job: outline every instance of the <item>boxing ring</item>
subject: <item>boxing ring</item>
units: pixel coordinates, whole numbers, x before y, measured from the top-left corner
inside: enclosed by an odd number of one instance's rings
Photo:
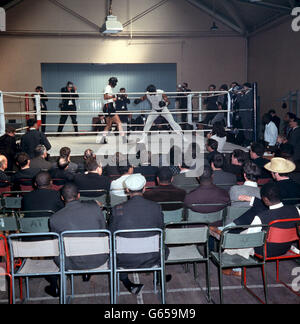
[[[232,131],[232,118],[233,114],[231,94],[227,91],[198,91],[194,92],[164,92],[173,103],[177,99],[185,95],[187,102],[187,107],[183,109],[176,109],[176,107],[169,107],[169,113],[175,116],[187,115],[187,122],[180,123],[181,126],[188,124],[191,128],[180,133],[170,130],[156,130],[147,132],[149,141],[146,141],[144,149],[150,151],[154,154],[167,154],[170,147],[162,144],[168,137],[174,146],[182,147],[184,152],[191,143],[197,142],[201,146],[201,151],[205,152],[205,134],[211,132],[210,125],[202,125],[204,129],[199,129],[200,122],[205,114],[224,114],[224,118],[227,131]],[[131,124],[130,127],[140,127],[139,130],[128,130],[125,124],[124,132],[129,139],[129,144],[123,145],[119,139],[119,132],[115,131],[108,136],[108,145],[100,144],[100,139],[104,133],[97,131],[93,131],[93,127],[99,126],[99,124],[87,123],[82,123],[78,122],[79,131],[78,133],[70,131],[59,133],[54,131],[46,133],[52,146],[49,152],[52,156],[58,156],[61,147],[66,146],[71,148],[73,156],[82,156],[84,151],[89,148],[101,155],[110,155],[119,152],[126,154],[133,154],[141,148],[137,141],[143,133],[142,129],[145,125],[137,124]],[[41,106],[41,94],[34,92],[5,92],[0,91],[0,135],[5,134],[5,125],[11,116],[16,116],[22,120],[23,127],[17,129],[17,136],[25,134],[27,128],[25,125],[26,120],[30,118],[35,118],[38,123],[38,127],[42,126],[42,115],[50,116],[59,118],[62,114],[70,115],[70,111],[52,110],[42,111]],[[216,97],[216,101],[219,96],[227,96],[227,110],[203,110],[203,99],[210,97]],[[101,103],[104,93],[82,93],[78,92],[79,98],[75,100],[83,103],[87,101],[96,101]],[[7,111],[5,102],[9,99],[16,99],[20,102],[24,101],[24,110],[19,112]],[[123,112],[117,112],[118,116],[125,115],[139,116],[144,115],[146,119],[148,115],[153,114],[161,115],[160,113],[149,110],[130,110]],[[89,116],[91,119],[99,115],[106,116],[101,110],[97,112],[80,107],[75,113],[78,120],[82,116]],[[227,142],[224,147],[223,153],[230,153],[236,149],[245,149],[240,146]],[[62,100],[62,93],[56,92],[45,93],[50,103],[53,100]],[[146,92],[127,92],[128,99],[133,100],[140,98]],[[50,123],[46,122],[45,126],[50,127],[58,127],[60,124]],[[34,102],[35,110],[30,109],[30,102]],[[255,132],[255,129],[238,130]],[[64,95],[64,99],[73,99]]]

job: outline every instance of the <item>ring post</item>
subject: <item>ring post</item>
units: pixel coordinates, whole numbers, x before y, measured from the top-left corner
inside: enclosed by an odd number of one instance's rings
[[[203,115],[202,112],[203,108],[202,101],[202,94],[199,94],[199,122],[200,122],[203,120],[202,115]]]
[[[4,135],[5,133],[5,116],[4,105],[3,94],[1,90],[0,92],[0,136]]]
[[[189,94],[188,97],[188,122],[190,124],[192,124],[192,102],[193,94]]]
[[[227,127],[230,128],[232,127],[232,123],[231,125],[232,119],[231,117],[232,113],[232,105],[230,93],[228,91],[227,97],[228,95],[228,104],[227,111],[228,109],[227,116]]]
[[[37,116],[36,114],[37,118],[36,116],[37,120],[37,124],[39,128],[41,125],[41,99],[40,95],[34,95],[35,101],[36,110]]]

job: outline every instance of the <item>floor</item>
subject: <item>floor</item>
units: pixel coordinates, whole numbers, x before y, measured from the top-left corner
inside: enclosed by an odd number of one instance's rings
[[[172,281],[166,284],[167,290],[167,304],[191,304],[208,304],[205,294],[206,290],[205,272],[205,268],[204,264],[199,264],[198,269],[199,276],[196,282],[194,279],[192,266],[187,273],[182,265],[167,265],[166,272],[173,275]],[[83,282],[81,276],[75,277],[75,298],[71,300],[71,304],[109,304],[108,283],[108,278],[105,274],[98,276],[93,276],[89,282]],[[141,294],[137,297],[128,293],[121,284],[121,293],[117,302],[122,305],[131,304],[160,304],[160,296],[153,293],[153,278],[152,274],[135,274],[130,278],[136,283],[143,283],[145,286]],[[267,271],[269,302],[271,304],[300,304],[300,297],[297,296],[281,284],[276,282],[275,269],[275,263],[268,263],[266,267]],[[235,277],[224,277],[224,304],[257,304],[260,303],[242,287],[240,279]],[[56,304],[60,301],[45,294],[44,289],[48,283],[42,278],[30,279],[30,300],[26,302],[29,304]],[[280,270],[281,276],[290,287],[294,283],[300,291],[300,277],[296,277],[300,274],[300,265],[292,260],[281,262]],[[256,268],[252,268],[247,271],[248,286],[261,298],[264,298],[263,288],[260,269]],[[211,263],[211,287],[213,303],[219,304],[219,298],[218,277],[217,268]],[[7,303],[7,293],[0,291],[0,303]],[[21,302],[18,298],[17,303]]]

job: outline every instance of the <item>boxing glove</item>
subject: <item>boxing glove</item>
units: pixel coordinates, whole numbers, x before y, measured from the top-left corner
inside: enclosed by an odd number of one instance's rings
[[[164,101],[160,101],[159,103],[159,107],[162,108],[166,106],[166,102]]]
[[[140,99],[135,99],[134,102],[135,105],[137,105],[143,101]]]

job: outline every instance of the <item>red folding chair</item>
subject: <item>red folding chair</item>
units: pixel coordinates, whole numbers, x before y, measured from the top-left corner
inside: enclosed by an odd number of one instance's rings
[[[265,251],[266,261],[276,261],[276,278],[277,282],[282,284],[295,294],[300,297],[300,294],[294,291],[289,285],[282,281],[279,277],[279,262],[283,260],[293,259],[300,258],[300,254],[298,254],[290,250],[284,255],[276,257],[268,257],[267,252],[267,245],[271,243],[275,243],[279,244],[288,243],[298,242],[298,249],[300,246],[300,228],[299,230],[300,222],[300,218],[294,219],[288,219],[278,220],[274,221],[269,224],[269,229],[267,237],[267,243],[265,247]],[[290,223],[294,225],[293,227],[287,229],[283,229],[275,226],[279,224],[283,224],[285,223]],[[260,255],[256,254],[259,259],[263,257]],[[265,271],[264,267],[262,271]]]

